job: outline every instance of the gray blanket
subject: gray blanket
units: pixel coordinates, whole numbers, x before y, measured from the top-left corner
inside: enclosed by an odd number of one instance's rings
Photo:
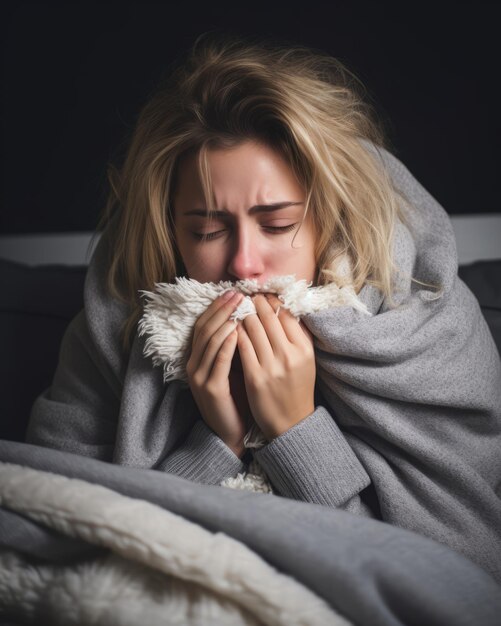
[[[0,441],[0,461],[16,464],[102,485],[128,496],[148,501],[190,520],[213,532],[220,531],[244,543],[280,571],[289,574],[323,598],[335,609],[355,624],[366,625],[428,624],[483,625],[497,624],[501,609],[501,593],[497,584],[480,568],[447,547],[391,525],[347,513],[333,508],[262,494],[230,490],[215,486],[202,485],[158,471],[124,467],[67,453],[21,443]],[[96,547],[67,538],[4,509],[0,509],[0,544],[29,556],[56,563],[75,562],[96,556]]]
[[[501,360],[476,298],[458,276],[456,245],[450,219],[442,208],[398,159],[383,149],[375,154],[400,196],[409,227],[397,222],[394,240],[395,262],[400,271],[392,298],[400,305],[391,311],[379,290],[366,284],[358,296],[373,314],[369,317],[348,306],[335,307],[302,317],[315,339],[317,386],[321,394],[314,413],[255,453],[279,495],[313,502],[376,518],[444,543],[480,565],[501,583]],[[242,470],[243,463],[202,421],[190,393],[180,389],[179,380],[164,385],[160,369],[144,356],[144,339],[136,334],[130,355],[121,353],[118,331],[128,312],[127,307],[109,296],[104,285],[110,254],[104,232],[89,266],[85,287],[85,309],[70,325],[62,343],[58,368],[52,386],[34,402],[28,433],[28,442],[130,466],[156,469],[202,483],[216,484]],[[441,295],[410,280],[410,276],[441,286]]]
[[[395,260],[401,271],[393,296],[399,307],[391,310],[379,291],[366,285],[358,296],[373,314],[370,318],[349,307],[339,307],[304,316],[303,321],[315,337],[317,382],[322,398],[314,413],[256,453],[280,496],[304,502],[290,502],[277,496],[255,499],[251,494],[231,493],[208,486],[236,473],[243,464],[199,418],[192,400],[176,381],[164,386],[161,373],[143,354],[144,342],[136,335],[130,356],[125,358],[120,349],[118,331],[128,312],[127,307],[110,298],[103,285],[109,256],[104,233],[90,265],[85,288],[85,309],[71,324],[65,336],[53,385],[34,403],[28,435],[31,443],[155,472],[101,465],[117,490],[124,489],[129,476],[143,476],[163,494],[187,494],[179,511],[183,516],[197,515],[199,523],[250,534],[241,539],[263,555],[264,546],[277,551],[265,555],[284,571],[297,572],[299,578],[358,623],[405,623],[412,611],[432,611],[416,623],[448,623],[437,618],[440,609],[460,620],[452,605],[477,604],[476,592],[466,600],[462,593],[479,572],[462,577],[467,561],[452,565],[450,559],[463,555],[501,583],[501,360],[476,298],[457,275],[457,257],[453,230],[446,212],[395,157],[383,150],[377,155],[400,194],[409,225],[397,223],[394,240]],[[48,470],[63,455],[39,449],[36,459],[45,459]],[[441,294],[410,281],[409,275],[442,286]],[[74,458],[66,469],[94,467],[90,459]],[[450,580],[438,582],[433,572],[448,563]],[[390,588],[392,608],[378,606]],[[484,576],[479,587],[492,598],[491,587]],[[173,473],[200,484],[180,483]],[[180,500],[173,496],[167,506],[179,506]],[[413,598],[427,599],[414,609]],[[23,447],[5,446],[21,455]],[[23,462],[29,463],[30,453],[23,453]]]
[[[382,519],[445,543],[480,564],[501,583],[501,362],[495,343],[475,297],[458,275],[456,243],[450,219],[444,210],[398,159],[384,150],[380,155],[396,187],[406,199],[403,204],[410,228],[399,223],[394,240],[395,259],[398,267],[422,281],[441,285],[443,294],[437,299],[432,290],[411,282],[403,273],[394,291],[399,308],[389,310],[386,301],[376,289],[366,285],[358,295],[375,315],[371,319],[348,307],[334,308],[307,316],[303,320],[315,337],[317,371],[321,389],[349,443],[369,475],[376,491]]]

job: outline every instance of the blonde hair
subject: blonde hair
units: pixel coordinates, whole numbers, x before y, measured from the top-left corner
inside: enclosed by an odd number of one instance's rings
[[[174,64],[168,77],[140,112],[122,169],[110,165],[108,171],[110,194],[96,231],[102,228],[116,215],[118,224],[110,233],[110,261],[106,282],[110,295],[130,305],[131,313],[123,325],[122,346],[127,353],[130,349],[135,329],[142,312],[139,290],[153,290],[156,282],[172,282],[183,270],[174,235],[172,200],[178,166],[182,157],[193,153],[198,154],[198,165],[209,211],[214,210],[207,158],[208,150],[233,147],[246,140],[261,141],[281,154],[306,192],[305,216],[311,210],[316,232],[317,285],[334,280],[341,285],[345,279],[335,269],[344,255],[350,259],[353,284],[357,294],[365,283],[375,286],[391,301],[395,267],[392,252],[392,239],[397,218],[406,223],[397,192],[385,170],[363,144],[368,141],[376,147],[386,147],[384,133],[369,103],[365,101],[357,78],[338,60],[326,54],[301,46],[287,46],[234,37],[216,38],[202,34],[182,62]]]

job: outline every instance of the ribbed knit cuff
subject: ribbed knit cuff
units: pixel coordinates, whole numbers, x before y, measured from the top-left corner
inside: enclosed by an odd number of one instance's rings
[[[314,412],[287,431],[274,439],[254,453],[257,460],[278,492],[285,497],[336,507],[340,507],[370,484],[370,478],[329,412],[322,406],[317,406]]]
[[[166,459],[158,469],[174,474],[198,483],[217,485],[227,478],[236,476],[239,472],[243,472],[246,467],[242,460],[200,419],[193,426],[185,442]]]

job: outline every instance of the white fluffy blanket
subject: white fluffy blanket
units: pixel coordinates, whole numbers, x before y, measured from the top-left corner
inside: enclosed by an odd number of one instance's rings
[[[262,624],[290,626],[345,625],[349,623],[330,608],[327,603],[291,577],[281,574],[243,544],[222,533],[211,533],[200,526],[148,502],[124,496],[110,489],[83,481],[7,463],[0,463],[0,504],[64,534],[110,549],[109,555],[73,565],[34,564],[9,551],[0,551],[0,613],[30,624],[127,626],[169,624],[208,626],[254,626]]]
[[[138,331],[140,336],[147,334],[144,351],[145,356],[151,356],[155,366],[162,365],[164,382],[177,379],[187,383],[186,366],[193,329],[197,319],[218,296],[231,289],[242,293],[246,296],[229,319],[242,320],[249,315],[257,313],[251,297],[255,293],[276,293],[284,308],[288,310],[298,319],[307,314],[338,306],[350,306],[370,316],[367,307],[357,296],[351,285],[339,287],[333,282],[327,285],[314,287],[305,280],[296,280],[295,275],[274,276],[260,286],[256,280],[226,281],[201,283],[195,280],[177,276],[174,283],[156,283],[156,290],[152,292],[140,290],[145,299],[144,313],[138,324]],[[344,275],[349,275],[349,264],[345,258],[339,270]]]
[[[144,350],[145,356],[151,356],[154,366],[163,366],[163,378],[165,382],[177,379],[187,384],[186,365],[194,326],[197,319],[219,295],[231,289],[246,295],[230,319],[241,320],[257,311],[250,296],[259,292],[276,293],[284,308],[288,310],[298,319],[307,314],[338,306],[350,306],[370,316],[367,306],[359,300],[351,284],[340,288],[334,281],[326,286],[313,287],[305,280],[296,280],[295,275],[273,276],[260,286],[256,280],[226,281],[202,283],[183,277],[176,277],[175,283],[157,283],[155,292],[140,290],[145,298],[144,313],[138,325],[139,336],[147,334]],[[258,461],[253,458],[247,471],[225,480],[220,484],[226,487],[268,493],[273,493],[272,485]],[[261,447],[268,443],[255,422],[244,438],[244,447],[252,449]],[[338,268],[338,275],[351,279],[351,270],[348,258],[344,257]]]

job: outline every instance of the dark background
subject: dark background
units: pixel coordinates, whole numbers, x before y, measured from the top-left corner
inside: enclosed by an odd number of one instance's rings
[[[496,3],[478,2],[423,6],[417,3],[328,3],[302,2],[296,9],[287,4],[257,3],[103,3],[16,3],[2,3],[2,201],[0,211],[1,234],[93,231],[107,195],[106,165],[110,161],[118,163],[138,112],[171,60],[190,47],[197,35],[206,31],[273,37],[282,42],[297,43],[332,53],[364,82],[368,95],[384,124],[396,155],[450,214],[501,212],[499,197],[499,26]]]

